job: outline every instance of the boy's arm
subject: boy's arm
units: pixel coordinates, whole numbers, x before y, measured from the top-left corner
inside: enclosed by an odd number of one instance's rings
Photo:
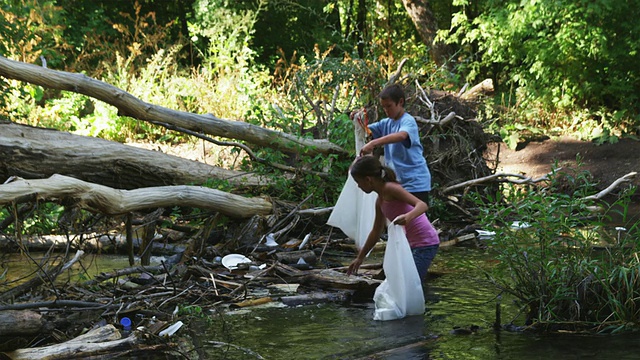
[[[389,134],[372,140],[363,146],[360,152],[362,156],[363,155],[369,154],[373,152],[374,148],[383,146],[387,144],[401,142],[405,140],[409,137],[408,133],[404,131],[400,131],[395,133]]]

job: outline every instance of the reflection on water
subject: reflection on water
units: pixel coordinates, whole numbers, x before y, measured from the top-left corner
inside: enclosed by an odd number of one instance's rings
[[[15,286],[28,280],[34,276],[39,270],[41,266],[46,266],[49,270],[51,266],[56,264],[63,258],[58,253],[51,258],[56,261],[52,261],[42,253],[33,253],[28,256],[17,253],[11,254],[5,254],[0,262],[0,275],[7,269],[5,277],[0,284],[0,291],[5,290],[4,285],[8,288]],[[68,270],[62,273],[56,280],[57,283],[72,282],[87,280],[102,272],[109,272],[129,267],[128,256],[116,255],[100,255],[88,254],[84,256],[80,262],[76,263]],[[163,257],[158,257],[152,256],[150,266],[159,265]],[[139,259],[136,259],[136,265],[140,264]]]
[[[324,304],[315,306],[308,306],[293,308],[267,308],[239,311],[225,316],[223,321],[215,321],[209,327],[205,337],[219,341],[229,342],[254,351],[267,359],[344,359],[355,358],[408,344],[415,343],[426,339],[424,318],[419,316],[410,317],[396,321],[382,322],[372,320],[373,306],[359,307],[343,307],[335,305]],[[235,349],[229,349],[228,353],[218,348],[211,348],[207,357],[213,359],[246,359],[245,354]],[[423,356],[424,352],[419,350],[417,356]]]

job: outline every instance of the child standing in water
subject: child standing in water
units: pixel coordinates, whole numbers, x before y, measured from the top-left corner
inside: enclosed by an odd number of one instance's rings
[[[397,182],[395,174],[391,169],[381,164],[377,157],[367,155],[357,158],[350,170],[351,175],[360,188],[366,193],[374,192],[378,194],[375,207],[375,218],[373,227],[369,234],[365,243],[354,261],[350,264],[347,275],[357,272],[365,257],[378,241],[386,223],[385,218],[397,225],[405,225],[405,231],[421,281],[425,279],[428,270],[438,250],[440,241],[437,232],[425,214],[428,208],[427,204],[407,191]]]

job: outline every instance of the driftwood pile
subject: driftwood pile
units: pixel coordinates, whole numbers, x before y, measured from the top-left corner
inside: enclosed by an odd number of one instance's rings
[[[346,276],[343,264],[327,260],[329,252],[339,252],[343,256],[353,256],[353,244],[347,239],[330,239],[323,236],[304,240],[292,239],[283,244],[268,246],[256,237],[252,249],[245,248],[248,261],[227,269],[223,264],[225,244],[193,243],[190,248],[175,246],[177,253],[169,257],[165,256],[148,266],[139,265],[113,271],[100,273],[86,280],[70,280],[70,276],[60,276],[72,270],[83,272],[88,266],[80,264],[86,260],[93,261],[93,255],[78,249],[71,260],[65,260],[63,256],[46,253],[46,259],[37,261],[39,270],[17,286],[6,282],[0,284],[0,357],[11,359],[38,359],[85,358],[98,355],[116,358],[148,351],[161,352],[179,352],[185,345],[179,329],[173,336],[162,336],[173,326],[185,323],[182,333],[187,333],[189,320],[195,308],[199,314],[215,314],[229,307],[247,307],[277,301],[289,306],[326,302],[346,303],[359,298],[370,299],[380,281],[365,277]],[[33,261],[24,238],[22,243],[13,244],[23,250],[25,261]],[[369,264],[360,271],[374,274],[380,271],[382,264]],[[114,251],[127,252],[126,244],[122,244]],[[123,325],[123,317],[133,322],[128,328]],[[68,248],[77,247],[70,241]],[[196,244],[202,248],[193,249]]]
[[[99,220],[85,212],[75,213],[73,223],[61,228],[78,230],[82,235],[44,236],[20,239],[12,236],[0,236],[0,245],[5,253],[13,251],[14,257],[22,255],[23,261],[38,264],[38,271],[21,280],[19,285],[0,279],[0,324],[14,324],[9,327],[0,326],[0,350],[7,359],[50,359],[97,356],[122,357],[146,351],[175,352],[189,343],[181,336],[189,331],[189,320],[195,313],[216,316],[229,307],[244,307],[276,302],[289,306],[327,302],[346,303],[363,300],[369,301],[381,280],[376,279],[382,268],[382,263],[365,264],[360,269],[361,276],[345,276],[345,264],[355,256],[355,244],[338,231],[321,236],[311,222],[321,214],[329,214],[325,209],[307,209],[279,203],[280,218],[256,215],[233,226],[227,234],[215,230],[216,215],[209,215],[200,228],[191,228],[186,224],[166,225],[172,221],[164,212],[136,213],[132,220],[133,252],[139,257],[148,251],[152,256],[150,265],[142,266],[137,258],[135,266],[89,275],[87,270],[100,254],[129,254],[124,216],[119,217],[120,226],[114,228],[118,217],[103,217]],[[231,253],[245,256],[251,261],[230,269],[222,261]],[[476,239],[475,235],[466,234],[441,245],[445,246]],[[172,336],[160,335],[180,322],[186,324]],[[142,240],[150,232],[154,239],[145,247]],[[128,330],[121,324],[123,317],[133,322]],[[297,236],[301,229],[309,230],[308,236]],[[153,226],[149,229],[150,214],[154,216]],[[384,251],[383,242],[373,251]],[[6,263],[0,271],[12,271]],[[37,254],[45,259],[37,260],[30,254]]]

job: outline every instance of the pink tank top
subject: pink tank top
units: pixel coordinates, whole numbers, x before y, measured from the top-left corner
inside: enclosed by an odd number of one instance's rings
[[[440,243],[438,233],[425,214],[422,214],[405,225],[405,232],[411,248],[414,248],[439,244]],[[381,209],[383,214],[389,221],[393,221],[398,216],[406,213],[412,210],[413,206],[404,202],[395,200],[391,201],[381,200]]]

